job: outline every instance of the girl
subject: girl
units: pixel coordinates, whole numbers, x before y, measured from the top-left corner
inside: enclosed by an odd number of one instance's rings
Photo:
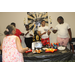
[[[23,60],[23,56],[22,53],[24,53],[27,49],[28,51],[28,47],[24,48],[22,48],[19,37],[18,37],[14,35],[16,31],[15,27],[11,25],[8,25],[6,28],[6,30],[4,32],[5,35],[9,35],[7,36],[5,36],[3,40],[2,47],[2,61],[5,62],[21,62],[25,61]]]
[[[64,18],[61,16],[60,15],[57,19],[57,20],[59,24],[57,25],[56,26],[54,30],[52,27],[50,29],[54,32],[52,33],[56,33],[58,31],[57,43],[58,41],[60,43],[60,45],[67,46],[68,42],[72,40],[72,36],[71,29],[69,25],[70,24],[68,24],[64,22]],[[68,37],[70,36],[70,38]],[[69,33],[69,36],[68,35]]]
[[[26,31],[24,32],[25,36],[24,37],[25,39],[24,40],[27,47],[31,48],[32,42],[32,40],[34,35],[32,31],[29,32],[29,25],[24,26],[26,27]]]

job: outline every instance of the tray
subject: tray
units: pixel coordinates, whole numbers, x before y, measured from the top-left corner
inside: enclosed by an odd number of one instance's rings
[[[32,52],[32,50],[30,49],[27,51],[24,52],[27,53]]]
[[[49,48],[51,49],[46,49],[45,52],[48,53],[50,52],[53,53],[56,51],[57,51],[57,49]]]

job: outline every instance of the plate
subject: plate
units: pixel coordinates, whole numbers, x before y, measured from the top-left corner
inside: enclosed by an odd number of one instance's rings
[[[39,54],[37,53],[42,53],[42,50],[34,50],[31,52],[35,53]]]
[[[53,52],[57,51],[57,49],[49,48],[45,50],[46,53],[50,53],[49,52],[53,53]]]
[[[58,50],[65,50],[65,47],[60,46],[59,45]]]
[[[47,48],[41,48],[44,50],[49,49]]]
[[[32,52],[32,50],[30,49],[27,51],[24,52],[27,53]]]

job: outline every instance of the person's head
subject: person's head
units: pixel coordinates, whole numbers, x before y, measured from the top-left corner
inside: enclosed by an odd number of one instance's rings
[[[42,26],[45,26],[45,20],[42,20],[41,22]]]
[[[5,30],[4,33],[6,35],[14,35],[16,32],[16,30],[14,26],[12,25],[8,25]]]
[[[16,25],[13,21],[11,24],[12,25],[15,27],[16,27]]]
[[[29,25],[27,25],[25,26],[26,30],[29,30]]]
[[[60,24],[64,23],[64,18],[61,16],[60,15],[57,19],[58,23]]]

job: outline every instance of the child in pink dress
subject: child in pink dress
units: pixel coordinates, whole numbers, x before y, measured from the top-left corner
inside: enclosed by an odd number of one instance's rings
[[[11,25],[8,25],[6,28],[5,32],[4,33],[4,34],[9,36],[4,37],[2,45],[2,61],[5,62],[23,62],[24,60],[23,61],[23,57],[22,53],[24,53],[27,49],[28,51],[28,47],[24,48],[22,48],[20,41],[20,40],[17,36],[13,35],[15,34],[15,27]]]

